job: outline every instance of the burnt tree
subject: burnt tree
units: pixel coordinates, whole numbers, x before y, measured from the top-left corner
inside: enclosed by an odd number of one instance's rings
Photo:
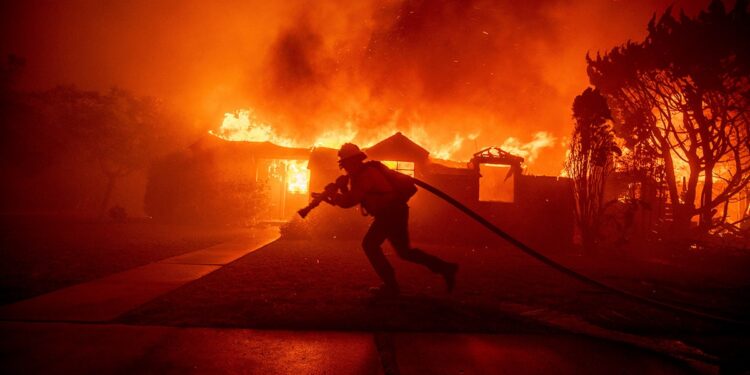
[[[152,160],[163,153],[168,135],[166,131],[168,121],[158,100],[148,97],[139,97],[121,89],[112,89],[105,93],[79,90],[71,87],[59,87],[45,94],[53,105],[54,119],[65,128],[65,132],[88,159],[96,164],[105,181],[97,211],[102,215],[107,211],[112,194],[119,180],[137,170],[146,168]]]
[[[746,188],[750,178],[750,20],[747,10],[747,1],[741,0],[728,13],[720,1],[716,0],[694,19],[682,13],[676,18],[669,9],[657,20],[654,16],[648,25],[648,35],[643,42],[629,42],[595,58],[587,58],[589,80],[607,99],[615,120],[617,133],[633,147],[638,147],[659,158],[664,166],[664,177],[673,209],[675,233],[681,236],[687,235],[692,217],[699,217],[699,233],[706,233],[726,221],[728,202]]]
[[[613,153],[620,153],[615,142],[611,127],[611,115],[605,99],[598,91],[588,88],[580,95],[575,98],[573,105],[573,115],[575,124],[565,165],[565,169],[568,175],[573,181],[573,188],[576,206],[575,213],[577,224],[581,232],[584,249],[589,252],[594,250],[604,207],[604,189],[607,177],[614,167]]]

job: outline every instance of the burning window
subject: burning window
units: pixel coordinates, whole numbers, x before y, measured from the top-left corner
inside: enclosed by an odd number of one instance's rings
[[[310,173],[307,160],[281,159],[259,159],[258,167],[255,171],[257,181],[261,182],[266,188],[265,192],[267,197],[267,208],[263,215],[263,220],[288,220],[298,208],[308,203],[307,193],[309,189]]]
[[[273,159],[268,162],[267,168],[268,178],[276,183],[280,183],[285,187],[287,192],[295,194],[303,194],[307,193],[309,189],[310,173],[308,167],[308,161],[294,160]]]
[[[286,163],[286,172],[287,190],[291,193],[303,194],[308,192],[310,177],[310,172],[307,167],[308,161],[302,161],[288,160]]]
[[[398,161],[382,161],[382,163],[391,169],[407,175],[413,177],[414,177],[414,162]]]
[[[483,164],[479,165],[480,169],[479,192],[479,200],[491,202],[506,202],[510,203],[514,201],[514,176],[511,172],[511,167],[507,165],[491,164]]]

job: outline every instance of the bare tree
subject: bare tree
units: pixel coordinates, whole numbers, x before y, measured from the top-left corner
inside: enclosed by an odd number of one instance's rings
[[[169,135],[173,125],[158,100],[148,97],[139,97],[121,89],[112,89],[105,93],[79,90],[73,87],[59,87],[45,94],[47,102],[53,103],[53,119],[62,130],[57,132],[69,138],[66,143],[75,145],[85,157],[96,164],[105,180],[104,187],[98,209],[100,214],[104,214],[108,208],[110,200],[119,180],[137,170],[145,169],[150,163],[169,149]]]
[[[566,171],[573,180],[576,208],[575,215],[582,237],[584,249],[588,252],[595,250],[597,235],[604,208],[604,189],[607,177],[614,167],[613,153],[619,152],[614,140],[610,121],[611,115],[605,99],[598,91],[588,88],[580,95],[575,98],[573,105],[573,114],[575,125],[565,166]]]
[[[726,220],[728,202],[745,188],[750,180],[750,25],[746,1],[738,1],[732,11],[726,12],[720,0],[714,0],[708,9],[693,19],[681,14],[679,18],[672,17],[671,8],[657,21],[653,18],[648,26],[649,36],[641,43],[628,43],[594,59],[588,58],[588,73],[592,83],[606,96],[616,121],[618,135],[643,148],[663,161],[665,180],[673,210],[676,233],[682,235],[687,232],[692,217],[699,216],[699,231],[706,233]]]

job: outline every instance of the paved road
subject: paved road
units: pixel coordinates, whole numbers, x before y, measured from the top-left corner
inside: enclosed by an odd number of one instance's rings
[[[258,330],[62,323],[7,323],[0,323],[0,371],[4,374],[40,374],[61,373],[94,374],[145,373],[171,374],[233,373],[252,374],[558,374],[602,374],[611,372],[621,374],[676,374],[691,373],[691,369],[656,355],[633,348],[572,335],[517,335],[386,333],[271,331]]]

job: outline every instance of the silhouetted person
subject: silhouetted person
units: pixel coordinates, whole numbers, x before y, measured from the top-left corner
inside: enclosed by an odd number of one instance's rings
[[[399,190],[400,186],[394,179],[393,172],[377,161],[364,162],[367,156],[355,144],[347,143],[342,146],[338,153],[339,159],[339,167],[344,169],[348,175],[339,177],[336,183],[338,190],[327,202],[345,208],[360,204],[364,212],[373,216],[374,220],[363,240],[362,246],[366,255],[376,272],[383,282],[382,286],[370,288],[371,292],[377,296],[394,296],[399,294],[399,288],[393,268],[384,255],[380,247],[387,238],[399,257],[405,260],[423,265],[435,273],[442,275],[450,292],[454,288],[458,264],[444,261],[419,249],[411,248],[408,231],[408,218],[409,208],[406,201],[417,190],[411,185],[414,191],[406,194]]]

